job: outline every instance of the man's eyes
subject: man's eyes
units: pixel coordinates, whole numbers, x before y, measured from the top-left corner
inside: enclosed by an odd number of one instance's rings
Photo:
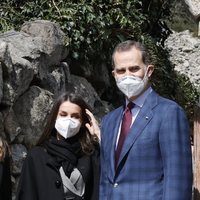
[[[116,69],[116,73],[121,74],[126,72],[126,70],[124,69]]]
[[[136,72],[141,68],[138,66],[132,66],[134,67],[129,67],[127,70],[131,72]],[[126,71],[126,69],[124,68],[120,69],[116,69],[116,73],[121,74],[125,73]]]

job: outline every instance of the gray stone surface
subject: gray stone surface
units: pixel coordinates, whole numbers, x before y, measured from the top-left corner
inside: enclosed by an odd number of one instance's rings
[[[200,1],[198,0],[184,0],[185,2],[188,6],[191,13],[196,17],[200,16]]]
[[[180,32],[173,32],[166,41],[165,45],[168,50],[170,54],[170,58],[171,62],[175,65],[175,70],[186,75],[195,86],[198,90],[199,89],[200,83],[200,38],[196,37],[194,37],[192,33],[187,30],[186,31]]]
[[[13,107],[14,112],[22,130],[23,140],[27,147],[30,147],[36,144],[38,140],[42,133],[43,128],[46,121],[45,120],[51,108],[52,103],[53,99],[52,95],[53,94],[48,91],[40,88],[36,86],[32,86],[29,90],[22,95],[16,102]]]
[[[0,102],[1,104],[1,100],[3,96],[3,80],[2,67],[0,62]],[[1,50],[1,46],[0,48]]]

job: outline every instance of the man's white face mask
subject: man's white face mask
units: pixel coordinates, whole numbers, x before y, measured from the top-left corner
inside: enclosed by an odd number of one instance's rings
[[[73,118],[67,117],[61,117],[56,119],[55,127],[59,134],[62,136],[66,139],[72,137],[78,133],[80,129],[81,125],[81,122],[78,120]]]
[[[139,95],[144,89],[148,81],[148,77],[147,74],[148,68],[147,68],[144,76],[142,80],[140,77],[134,76],[126,76],[119,78],[116,79],[116,83],[121,92],[125,94],[128,98]]]

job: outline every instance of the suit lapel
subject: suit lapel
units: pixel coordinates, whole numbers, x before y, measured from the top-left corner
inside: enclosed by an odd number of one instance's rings
[[[152,92],[147,98],[143,106],[135,120],[129,132],[122,148],[122,149],[119,160],[118,165],[119,166],[121,162],[137,139],[139,137],[143,130],[151,120],[153,117],[153,112],[152,110],[157,104],[158,95],[153,91]]]
[[[123,107],[120,107],[114,114],[111,118],[112,120],[113,121],[109,122],[108,129],[106,132],[108,133],[108,137],[107,149],[108,156],[110,164],[111,167],[107,170],[111,170],[110,171],[108,174],[111,180],[112,179],[113,179],[115,172],[115,150],[117,137],[119,129],[119,127],[121,120],[123,112]]]

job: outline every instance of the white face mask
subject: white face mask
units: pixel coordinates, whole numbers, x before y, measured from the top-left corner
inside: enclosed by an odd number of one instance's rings
[[[147,69],[143,79],[140,78],[135,76],[126,76],[116,79],[116,83],[118,87],[121,91],[122,92],[129,98],[139,95],[144,89],[148,81],[147,73]]]
[[[61,117],[56,119],[55,127],[59,134],[65,138],[66,139],[71,137],[75,135],[79,132],[81,125],[80,121],[79,120],[67,117]]]

